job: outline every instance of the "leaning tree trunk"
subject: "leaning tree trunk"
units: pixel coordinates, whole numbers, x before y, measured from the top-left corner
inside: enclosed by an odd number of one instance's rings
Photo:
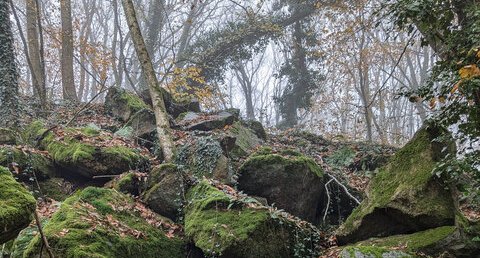
[[[131,0],[122,0],[122,2],[126,18],[132,37],[133,43],[145,77],[152,100],[156,121],[157,133],[160,146],[161,146],[165,161],[171,161],[174,153],[174,145],[171,138],[169,121],[165,106],[163,95],[159,87],[157,78],[142,35],[138,23],[135,12],[134,6]]]
[[[72,28],[71,5],[71,0],[60,0],[61,13],[62,35],[62,49],[61,64],[62,78],[63,98],[72,102],[77,102],[78,99],[74,82],[73,63],[73,35]]]
[[[9,0],[0,0],[0,127],[15,127],[18,123],[18,82],[18,74],[16,68],[15,58],[13,44],[13,37],[9,17],[10,19],[9,10]]]

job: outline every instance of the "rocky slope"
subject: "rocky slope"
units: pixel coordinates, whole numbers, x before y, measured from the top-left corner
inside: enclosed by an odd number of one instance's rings
[[[443,151],[451,151],[449,143],[432,143],[439,129],[426,125],[403,149],[355,142],[333,142],[316,135],[295,130],[267,134],[259,122],[241,120],[237,109],[211,113],[201,113],[197,102],[176,103],[170,96],[166,98],[177,150],[173,163],[164,163],[157,147],[154,122],[149,103],[126,91],[113,88],[108,93],[105,106],[93,106],[81,114],[67,127],[57,125],[62,121],[68,122],[73,115],[71,109],[58,107],[51,117],[41,121],[25,121],[25,125],[17,130],[0,129],[0,238],[4,257],[48,257],[47,251],[32,217],[35,206],[34,196],[38,198],[37,207],[45,236],[55,257],[353,257],[475,257],[480,251],[478,238],[480,224],[460,211],[456,194],[439,178],[431,172]]]

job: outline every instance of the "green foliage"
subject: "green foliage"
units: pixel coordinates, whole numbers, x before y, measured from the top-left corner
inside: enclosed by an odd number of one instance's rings
[[[480,174],[478,157],[480,154],[480,150],[473,148],[468,142],[476,142],[480,136],[480,71],[478,67],[480,63],[480,6],[474,1],[468,0],[458,1],[424,0],[387,0],[382,9],[386,10],[386,14],[390,15],[398,27],[406,29],[412,34],[416,27],[422,34],[423,43],[431,46],[442,59],[435,66],[428,82],[415,93],[407,90],[403,93],[407,96],[415,94],[430,102],[432,108],[438,102],[444,102],[433,119],[446,128],[455,124],[459,131],[455,136],[462,143],[466,143],[464,149],[458,150],[465,155],[463,159],[458,160],[454,154],[446,157],[437,171],[442,171],[456,181],[466,176],[472,179],[469,185],[473,184],[476,189],[480,189]]]
[[[50,221],[44,228],[45,234],[54,252],[57,257],[180,257],[184,257],[183,250],[183,241],[177,237],[167,238],[164,231],[149,224],[142,218],[136,210],[130,208],[133,202],[129,197],[113,190],[89,187],[66,199],[58,211],[54,214]],[[33,257],[40,251],[42,241],[38,235],[29,243],[24,257]],[[136,232],[140,233],[139,237],[135,237]]]
[[[193,142],[188,143],[184,145],[178,150],[175,163],[180,165],[185,166],[198,178],[202,178],[204,176],[211,177],[214,173],[218,162],[223,152],[221,147],[218,141],[209,136],[207,137],[199,137]]]
[[[345,146],[335,151],[332,155],[328,156],[325,160],[328,165],[335,168],[340,168],[345,167],[351,164],[356,155],[355,151],[350,148]]]

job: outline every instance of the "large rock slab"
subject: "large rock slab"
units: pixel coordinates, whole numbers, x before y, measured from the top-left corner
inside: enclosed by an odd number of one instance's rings
[[[58,211],[54,214],[44,228],[45,235],[56,257],[164,257],[185,257],[184,252],[185,248],[184,241],[179,237],[168,233],[168,227],[174,226],[167,221],[147,210],[128,196],[111,189],[88,187],[65,200]],[[37,257],[41,250],[42,243],[39,234],[32,239],[24,253],[24,257]],[[44,252],[43,257],[49,257]]]
[[[185,184],[182,172],[173,164],[163,164],[151,170],[148,180],[149,189],[145,193],[143,198],[144,200],[152,210],[175,221],[181,215],[181,211],[184,203]]]
[[[337,232],[337,239],[340,244],[351,243],[373,237],[378,237],[415,232],[427,229],[454,224],[454,207],[451,195],[432,172],[433,168],[443,155],[442,150],[448,149],[448,145],[432,141],[439,135],[439,129],[432,126],[428,126],[418,131],[412,140],[396,153],[385,167],[381,168],[372,180],[367,191],[367,198],[353,212]]]
[[[108,91],[105,100],[105,105],[106,111],[114,116],[118,117],[124,121],[128,121],[134,114],[143,109],[150,109],[150,107],[139,97],[135,94],[124,89],[117,87],[111,87]]]
[[[142,169],[147,166],[149,162],[148,157],[142,154],[138,149],[132,148],[123,145],[109,144],[114,139],[109,135],[101,136],[99,131],[94,130],[90,128],[65,128],[61,131],[53,131],[48,133],[41,143],[42,147],[47,150],[54,161],[56,166],[60,167],[59,171],[61,176],[79,176],[87,178],[92,178],[96,176],[109,175],[118,175],[133,169]]]
[[[14,239],[21,230],[29,225],[32,219],[36,206],[36,201],[32,195],[20,183],[16,182],[8,169],[4,167],[0,167],[0,245],[12,239]]]
[[[228,125],[232,125],[236,121],[238,120],[238,116],[232,111],[222,111],[217,113],[211,114],[203,114],[191,112],[187,112],[180,116],[177,120],[177,125],[181,127],[185,130],[191,131],[195,130],[204,131],[209,131],[217,129],[221,129]]]
[[[266,198],[269,203],[307,221],[316,222],[318,213],[322,208],[318,206],[321,202],[324,186],[323,171],[313,160],[293,151],[276,154],[272,154],[265,150],[261,153],[253,154],[242,166],[239,171],[238,188],[247,194]]]
[[[311,224],[294,219],[291,215],[285,216],[280,213],[269,210],[250,197],[239,195],[233,189],[226,186],[213,186],[206,181],[202,181],[187,192],[188,203],[185,209],[185,234],[193,240],[194,244],[208,256],[220,257],[318,257],[318,246],[320,239],[318,232]]]

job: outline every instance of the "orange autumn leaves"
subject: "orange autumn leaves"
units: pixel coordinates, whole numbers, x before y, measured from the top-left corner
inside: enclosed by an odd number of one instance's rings
[[[461,87],[466,81],[479,77],[480,77],[480,68],[476,65],[478,64],[470,64],[462,67],[458,70],[458,72],[460,79],[452,88],[450,91],[450,94],[454,95],[457,91],[460,92],[462,96]],[[441,97],[435,97],[430,100],[430,108],[433,109],[436,107],[437,102],[444,103],[446,102],[446,98],[443,96],[439,96]],[[480,59],[480,50],[478,49],[474,49],[475,55],[477,59]],[[453,97],[451,96],[450,95],[449,99]]]

